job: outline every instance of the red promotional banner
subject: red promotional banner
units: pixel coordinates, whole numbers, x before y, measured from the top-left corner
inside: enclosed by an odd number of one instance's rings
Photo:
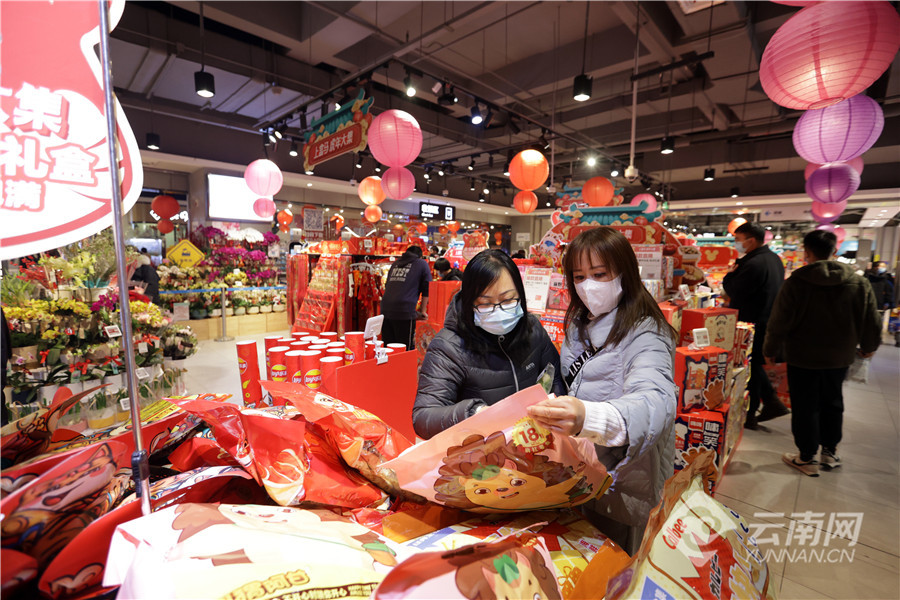
[[[82,239],[113,224],[111,183],[102,87],[102,66],[94,51],[100,39],[98,2],[37,0],[30,2],[3,2],[0,6],[0,37],[3,41],[0,91],[0,259],[10,259],[62,246]],[[130,210],[141,192],[143,174],[139,148],[121,106],[116,104],[123,213]],[[110,23],[113,28],[124,10],[124,0],[110,2]]]

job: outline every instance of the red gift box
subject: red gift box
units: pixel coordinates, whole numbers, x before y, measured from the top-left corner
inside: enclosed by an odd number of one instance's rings
[[[678,390],[677,412],[683,412],[694,410],[711,410],[722,411],[727,410],[726,379],[729,363],[728,353],[722,348],[711,346],[698,350],[691,350],[685,347],[677,347],[675,357],[675,380]]]
[[[682,314],[681,337],[680,346],[686,346],[693,342],[693,329],[706,328],[709,332],[709,344],[722,348],[732,357],[734,349],[738,310],[734,309],[715,307],[710,308],[684,309]]]
[[[559,310],[546,310],[540,317],[540,321],[544,328],[547,332],[551,340],[559,351],[565,339],[565,332],[564,323],[565,311]]]
[[[688,466],[706,449],[712,450],[716,455],[715,464],[718,471],[718,476],[709,480],[709,493],[713,493],[722,474],[726,459],[727,414],[716,411],[698,411],[685,414],[677,414],[675,420],[675,470],[678,471]]]
[[[680,333],[682,324],[682,318],[683,306],[675,304],[668,301],[659,303],[659,306],[667,322],[672,326],[675,331]]]

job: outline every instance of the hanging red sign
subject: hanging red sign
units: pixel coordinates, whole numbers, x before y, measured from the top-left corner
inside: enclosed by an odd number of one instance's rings
[[[363,89],[352,103],[347,103],[339,109],[310,123],[311,130],[305,136],[305,143],[303,150],[305,170],[310,171],[317,165],[343,154],[351,152],[359,152],[365,149],[367,144],[367,131],[373,117],[369,112],[373,102],[373,98],[365,98]]]
[[[62,246],[82,239],[112,225],[112,189],[103,102],[102,66],[94,51],[99,42],[99,13],[97,1],[58,1],[41,0],[29,2],[0,2],[0,37],[3,41],[0,69],[0,247],[0,259],[10,259]],[[119,174],[125,213],[130,210],[140,193],[142,182],[142,165],[137,143],[118,101],[116,106],[119,150]],[[123,13],[124,0],[110,2],[110,23],[113,28]]]

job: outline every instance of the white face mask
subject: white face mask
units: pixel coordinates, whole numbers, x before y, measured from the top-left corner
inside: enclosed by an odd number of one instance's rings
[[[743,242],[737,241],[735,243],[735,248],[737,252],[741,255],[745,254],[746,252]]]
[[[497,307],[489,314],[483,315],[476,311],[474,313],[474,324],[487,332],[496,335],[505,335],[512,331],[524,314],[521,303],[518,303],[514,312],[508,312]]]
[[[610,281],[599,281],[592,279],[587,279],[575,285],[576,291],[579,297],[586,306],[593,317],[601,316],[610,312],[617,306],[622,297],[621,276],[618,276]]]

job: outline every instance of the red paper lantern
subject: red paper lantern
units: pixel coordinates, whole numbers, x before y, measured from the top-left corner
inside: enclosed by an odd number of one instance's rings
[[[734,235],[736,229],[747,222],[747,220],[741,217],[739,217],[732,220],[729,224],[727,228],[729,234]]]
[[[441,225],[438,229],[438,233],[442,235],[446,235],[449,231],[446,225]]]
[[[393,226],[392,231],[395,236],[399,238],[403,236],[405,232],[405,229],[403,225],[398,223]]]
[[[337,230],[343,229],[345,222],[344,217],[339,214],[333,216],[330,220],[334,222],[335,228]]]
[[[364,212],[364,216],[367,221],[371,223],[375,223],[381,220],[382,216],[382,210],[380,206],[374,205],[368,205]]]
[[[656,212],[658,204],[656,198],[653,194],[645,193],[641,193],[632,198],[629,204],[635,206],[640,205],[641,202],[647,202],[647,207],[644,212],[649,213]]]
[[[165,218],[161,218],[157,223],[158,231],[163,234],[168,234],[174,230],[174,225],[169,219]]]
[[[427,234],[427,225],[422,222],[410,222],[408,228],[411,233],[418,233],[421,235]]]
[[[280,225],[279,228],[280,232],[283,233],[288,233],[290,230],[290,226],[288,225]]]
[[[358,190],[358,195],[364,203],[371,206],[381,204],[385,198],[385,193],[382,188],[382,181],[380,177],[376,176],[368,176],[359,183]]]
[[[520,213],[525,214],[533,212],[536,208],[538,204],[538,198],[533,192],[525,190],[518,192],[514,199],[514,206]]]
[[[900,17],[889,2],[821,2],[800,10],[777,30],[766,47],[761,60],[759,74],[763,90],[772,101],[791,109],[806,110],[825,107],[858,94],[873,84],[891,64],[900,44]]]
[[[159,195],[154,197],[151,203],[151,209],[162,219],[170,219],[179,213],[181,209],[177,200],[173,197],[169,195]]]
[[[259,159],[250,163],[245,170],[244,174],[244,178],[248,186],[253,192],[259,196],[272,196],[281,190],[283,183],[283,174],[275,163],[267,159]]]
[[[606,177],[598,176],[590,179],[585,183],[582,189],[582,199],[593,207],[601,207],[610,204],[614,195],[614,186]]]
[[[501,244],[503,235],[502,232],[497,231],[499,232],[495,232],[494,237],[496,244]]]
[[[460,227],[459,223],[455,221],[452,221],[447,224],[449,231],[455,234],[459,231]]]
[[[389,167],[402,167],[411,163],[417,158],[422,148],[422,134],[419,124],[413,116],[401,110],[392,109],[384,112],[373,119],[368,129],[367,135],[369,148],[377,161]]]
[[[398,200],[404,199],[410,196],[415,188],[415,177],[411,171],[404,167],[391,167],[385,171],[381,181],[382,188],[387,197]]]
[[[290,225],[293,221],[293,216],[292,212],[288,209],[284,209],[278,213],[277,220],[280,225],[285,226]]]
[[[276,213],[276,206],[273,200],[268,198],[259,198],[254,202],[253,209],[256,215],[262,218],[270,218]]]
[[[533,149],[528,149],[518,153],[512,160],[509,167],[510,179],[514,186],[522,190],[528,191],[536,189],[542,185],[547,179],[549,175],[549,165],[546,159],[542,153]]]

